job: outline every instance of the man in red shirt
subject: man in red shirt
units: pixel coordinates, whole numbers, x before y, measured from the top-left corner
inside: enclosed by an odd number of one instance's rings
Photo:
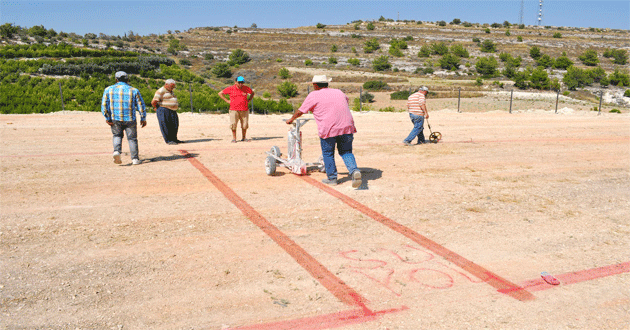
[[[246,132],[249,126],[248,123],[248,103],[254,96],[252,89],[244,85],[244,79],[241,75],[236,78],[235,84],[226,88],[217,94],[230,105],[229,111],[230,121],[230,128],[232,131],[233,138],[232,143],[236,143],[236,131],[239,120],[241,122],[242,134],[242,141],[248,142],[252,140],[246,138]],[[229,100],[224,96],[229,95]]]

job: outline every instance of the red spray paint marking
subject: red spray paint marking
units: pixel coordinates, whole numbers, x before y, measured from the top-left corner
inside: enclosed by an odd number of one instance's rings
[[[560,286],[572,284],[591,280],[614,275],[630,272],[630,262],[623,263],[607,266],[579,271],[558,275],[554,275],[560,282]],[[521,286],[529,291],[540,291],[554,288],[557,287],[547,283],[542,279],[536,279],[523,282]],[[506,293],[507,290],[498,290],[499,292]]]
[[[522,301],[536,299],[531,293],[520,287],[453,252],[439,244],[384,216],[351,198],[328,186],[308,176],[301,176],[302,179],[339,199],[348,205],[366,215],[410,239],[420,245],[454,264],[500,291],[514,298]]]
[[[186,150],[180,150],[181,154],[186,156],[190,163],[196,168],[231,202],[247,217],[281,247],[330,292],[342,302],[349,305],[361,307],[366,315],[372,313],[365,305],[366,299],[360,295],[328,270],[313,257],[266,219],[244,200],[195,158],[190,155]]]
[[[286,329],[295,330],[311,330],[326,329],[363,323],[375,320],[379,317],[379,315],[399,312],[408,309],[405,305],[399,308],[373,312],[366,314],[363,309],[358,309],[323,315],[299,319],[262,324],[233,328],[231,330],[282,330]]]

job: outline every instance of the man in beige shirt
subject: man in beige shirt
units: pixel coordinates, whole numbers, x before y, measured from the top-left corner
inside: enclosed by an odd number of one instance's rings
[[[177,98],[173,92],[176,86],[176,82],[172,79],[165,80],[165,85],[157,90],[153,98],[151,103],[156,112],[161,132],[165,142],[170,145],[175,145],[183,142],[177,139],[177,136],[179,124],[179,120],[177,112],[178,108],[178,103]]]

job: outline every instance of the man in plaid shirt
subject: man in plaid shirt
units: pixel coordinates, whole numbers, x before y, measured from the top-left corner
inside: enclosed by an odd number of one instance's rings
[[[113,151],[114,164],[122,164],[121,158],[122,138],[126,132],[133,165],[141,164],[139,156],[137,137],[137,127],[135,111],[139,112],[141,117],[140,119],[141,127],[146,127],[146,115],[145,104],[139,90],[129,85],[127,73],[120,71],[115,73],[116,83],[106,88],[103,94],[101,108],[102,113],[111,129],[113,136],[114,153]]]

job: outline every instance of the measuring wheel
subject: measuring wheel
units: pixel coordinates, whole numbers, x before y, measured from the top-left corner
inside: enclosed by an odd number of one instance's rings
[[[267,156],[265,159],[265,171],[267,175],[271,176],[275,174],[276,170],[276,159],[272,156]]]
[[[440,141],[442,137],[441,133],[437,132],[432,132],[429,137],[429,141],[432,143],[438,143]]]
[[[272,154],[279,158],[282,154],[279,148],[280,147],[274,146],[273,146],[270,151],[271,153]]]

